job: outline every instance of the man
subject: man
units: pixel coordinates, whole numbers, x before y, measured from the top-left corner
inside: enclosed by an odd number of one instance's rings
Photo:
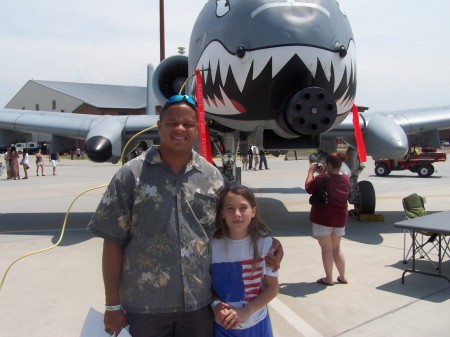
[[[250,142],[248,145],[248,161],[249,161],[248,165],[248,169],[251,170],[252,170],[253,164],[253,156],[252,145]]]
[[[123,326],[130,325],[130,334],[134,337],[184,336],[213,337],[213,315],[210,307],[211,299],[211,283],[209,273],[210,260],[209,241],[215,231],[216,202],[220,191],[224,185],[224,179],[219,171],[193,150],[198,132],[196,102],[189,96],[177,95],[170,98],[163,108],[157,125],[160,136],[160,146],[152,147],[147,153],[128,162],[114,176],[88,227],[95,234],[104,238],[103,255],[103,273],[106,301],[104,322],[106,330],[118,334]]]
[[[263,170],[262,169],[263,164],[266,170],[268,170],[269,169],[267,164],[267,160],[265,152],[265,151],[260,145],[259,150],[260,159],[259,166],[259,170]]]
[[[257,170],[257,169],[259,165],[259,150],[256,144],[255,144],[251,146],[252,151],[254,160],[254,163],[253,170]]]

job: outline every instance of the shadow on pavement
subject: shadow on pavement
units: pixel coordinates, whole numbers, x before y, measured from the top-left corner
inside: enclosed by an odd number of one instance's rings
[[[281,283],[279,286],[279,293],[285,295],[296,298],[301,297],[305,297],[309,295],[317,293],[325,289],[326,287],[315,282],[299,282],[297,283]]]
[[[0,234],[3,235],[55,235],[52,239],[53,245],[59,240],[66,213],[8,213],[0,215]],[[66,246],[76,244],[88,240],[94,236],[86,231],[86,227],[92,216],[92,212],[73,212],[68,215],[65,231],[65,234],[59,246]]]
[[[309,219],[309,205],[307,211],[295,212],[289,211],[281,201],[271,198],[258,198],[258,204],[260,212],[263,219],[271,228],[275,236],[311,236],[311,223]],[[389,212],[381,212],[384,217],[384,221],[378,222],[379,221],[364,222],[353,217],[349,216],[346,228],[345,239],[367,244],[376,245],[381,244],[383,240],[382,234],[401,233],[402,231],[393,226],[394,223],[403,220],[403,212],[399,211],[391,211]]]
[[[450,299],[450,291],[449,282],[444,278],[416,273],[406,272],[403,285],[401,276],[404,270],[412,267],[412,263],[410,260],[406,265],[401,260],[390,266],[399,269],[399,278],[391,281],[380,286],[377,289],[426,301],[437,303],[441,303]],[[438,271],[427,261],[419,259],[420,260],[416,260],[416,269],[425,272],[437,275]],[[446,260],[442,265],[443,275],[450,278],[450,260]],[[430,295],[430,287],[423,286],[428,283],[435,290]]]

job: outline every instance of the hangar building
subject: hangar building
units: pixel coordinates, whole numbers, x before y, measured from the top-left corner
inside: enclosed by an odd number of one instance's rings
[[[140,115],[146,113],[147,95],[147,87],[111,85],[79,83],[33,80],[29,80],[10,101],[4,108],[30,110],[52,111],[64,113],[72,113],[106,115]],[[51,141],[51,136],[47,134],[31,134],[7,132],[0,133],[0,144],[12,144],[32,141],[41,143]],[[77,144],[78,147],[84,144]]]

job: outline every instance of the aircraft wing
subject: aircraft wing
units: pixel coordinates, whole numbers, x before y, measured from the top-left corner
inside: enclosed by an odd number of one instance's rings
[[[450,106],[435,107],[386,112],[370,112],[360,113],[359,123],[362,130],[367,153],[375,159],[395,158],[399,158],[406,154],[409,144],[415,144],[421,146],[441,147],[438,130],[450,128]],[[342,123],[332,130],[321,136],[325,144],[325,139],[336,138],[340,138],[355,147],[353,120],[353,116],[348,116]]]
[[[80,139],[86,141],[86,150],[90,159],[96,162],[102,162],[109,161],[116,163],[120,158],[123,148],[128,140],[138,132],[156,124],[159,117],[154,115],[124,116],[96,115],[38,111],[7,109],[0,109],[0,129],[24,133],[44,133],[53,135],[52,146],[58,147],[58,143],[63,139]],[[142,135],[136,138],[136,141],[152,139],[154,140],[159,138],[156,127]]]
[[[118,161],[126,141],[138,132],[157,123],[159,117],[146,115],[132,116],[106,116],[52,112],[6,109],[1,109],[0,114],[0,129],[19,132],[40,133],[52,134],[55,138],[59,137],[85,140],[87,151],[91,160],[98,162],[110,161],[114,163]],[[403,156],[407,151],[409,144],[413,144],[440,147],[440,141],[438,135],[438,130],[450,128],[450,106],[437,107],[386,112],[367,112],[359,114],[359,123],[362,131],[367,153],[375,159],[388,158],[397,158]],[[350,145],[355,146],[353,117],[349,115],[341,124],[321,136],[322,147],[326,145],[328,140],[335,144],[335,138],[341,138]],[[136,140],[157,140],[159,137],[156,128],[138,137]]]

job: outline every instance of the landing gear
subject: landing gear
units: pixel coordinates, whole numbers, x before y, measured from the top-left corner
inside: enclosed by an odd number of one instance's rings
[[[347,151],[348,161],[347,163],[350,169],[351,173],[350,179],[351,187],[351,192],[349,198],[349,203],[354,205],[354,211],[355,215],[359,216],[361,214],[374,214],[375,210],[376,202],[376,197],[374,188],[371,182],[367,181],[362,181],[358,182],[358,178],[364,167],[360,161],[357,153],[355,149],[349,147]]]
[[[375,191],[373,186],[371,182],[367,181],[361,181],[357,183],[359,195],[358,200],[354,203],[354,207],[355,211],[358,215],[363,214],[374,214],[376,202],[375,197]]]
[[[236,168],[235,163],[235,156],[230,152],[228,152],[223,154],[222,155],[223,173],[227,178],[230,182],[236,182],[236,177],[235,172],[234,174]]]
[[[225,132],[214,136],[215,140],[213,142],[215,148],[221,157],[222,165],[221,169],[223,174],[229,182],[234,183],[241,183],[241,173],[240,168],[236,167],[236,162],[237,152],[239,144],[239,131],[235,131],[233,132]]]

